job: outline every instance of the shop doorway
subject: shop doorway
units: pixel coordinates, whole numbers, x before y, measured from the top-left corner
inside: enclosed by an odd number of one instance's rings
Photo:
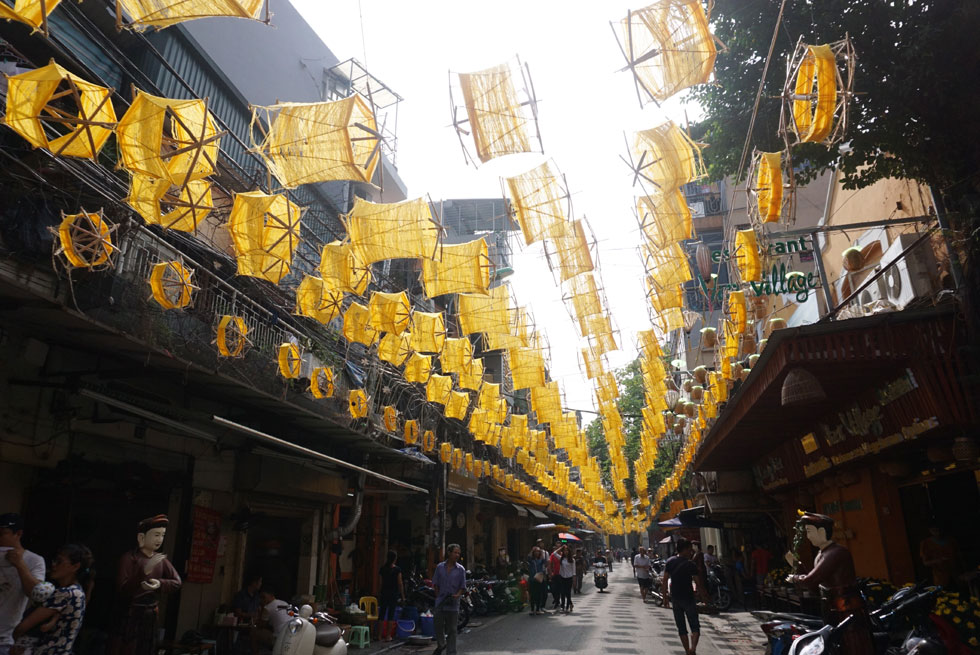
[[[975,519],[980,513],[980,494],[977,475],[975,471],[961,471],[946,475],[930,481],[901,487],[900,493],[908,540],[914,563],[916,580],[931,580],[931,572],[922,562],[920,555],[920,545],[929,535],[929,527],[934,524],[941,526],[948,536],[955,541],[959,555],[957,567],[958,574],[975,570],[980,562],[980,524]]]
[[[246,543],[244,572],[246,579],[255,572],[263,577],[263,589],[273,590],[278,600],[289,601],[300,591],[297,584],[302,529],[303,521],[298,518],[266,515],[259,515],[249,526]]]

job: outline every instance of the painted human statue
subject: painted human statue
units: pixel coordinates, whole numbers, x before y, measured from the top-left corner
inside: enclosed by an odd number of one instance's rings
[[[848,549],[832,540],[834,521],[830,516],[813,513],[805,513],[798,520],[805,528],[807,539],[817,551],[812,569],[808,572],[789,575],[785,580],[820,592],[822,609],[825,620],[836,625],[848,616],[855,615],[855,619],[849,625],[842,636],[843,651],[849,655],[873,655],[874,649],[869,622],[862,595],[857,587],[853,557]],[[802,564],[792,552],[786,552],[786,559],[794,569],[802,569]]]
[[[164,553],[159,552],[164,540],[169,521],[166,515],[158,515],[139,522],[137,529],[137,548],[124,554],[120,559],[117,578],[117,624],[110,643],[110,655],[156,655],[157,616],[159,601],[162,595],[178,590],[181,585],[181,578]]]

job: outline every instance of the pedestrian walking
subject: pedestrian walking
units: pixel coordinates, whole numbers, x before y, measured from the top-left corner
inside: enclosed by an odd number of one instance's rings
[[[37,640],[32,649],[33,655],[70,655],[83,621],[87,603],[87,591],[94,576],[92,552],[86,547],[78,544],[68,544],[59,549],[51,564],[50,576],[56,587],[42,599],[36,594],[31,595],[40,604],[22,619],[13,632],[14,639],[36,632]],[[34,591],[42,587],[39,583]],[[14,654],[19,646],[14,646]]]
[[[459,600],[466,586],[466,570],[460,563],[461,549],[458,544],[450,544],[446,551],[446,560],[437,565],[432,578],[432,584],[436,595],[434,615],[434,625],[437,647],[432,655],[440,655],[445,651],[447,655],[456,655],[457,624],[459,611]]]
[[[646,548],[641,546],[634,558],[632,563],[637,581],[638,581],[642,602],[646,604],[648,594],[652,587],[652,561],[646,552]]]
[[[45,579],[45,563],[42,557],[24,548],[21,542],[23,535],[23,522],[19,514],[7,513],[0,516],[0,576],[0,655],[8,655],[10,648],[14,645],[13,631],[22,618],[33,589]]]
[[[584,575],[587,568],[587,564],[584,553],[583,548],[577,548],[575,552],[575,576],[573,586],[574,593],[581,594]]]
[[[561,550],[561,558],[559,567],[560,601],[561,610],[565,612],[570,612],[574,609],[571,597],[572,586],[576,568],[575,560],[568,545],[564,545]]]
[[[386,561],[380,570],[381,584],[379,604],[380,641],[391,641],[395,635],[397,626],[395,615],[395,609],[399,602],[404,603],[405,599],[402,570],[397,564],[397,553],[392,550],[387,553]]]
[[[636,567],[635,569],[634,561],[638,553],[638,550],[635,546],[631,551],[629,559],[633,570],[633,575],[635,579],[637,576]]]
[[[548,560],[542,557],[542,549],[536,544],[532,549],[527,560],[529,580],[529,595],[530,615],[540,615],[545,613],[545,607],[547,599]]]
[[[757,588],[761,588],[764,584],[767,575],[769,570],[769,564],[773,554],[761,544],[752,549],[750,554],[752,574],[753,574]]]
[[[549,557],[549,562],[548,569],[550,590],[552,595],[553,603],[552,610],[558,610],[561,598],[560,566],[561,560],[561,547],[556,544],[556,547]]]
[[[672,604],[675,623],[686,655],[695,655],[700,633],[700,627],[694,589],[694,580],[698,575],[697,567],[692,560],[694,552],[691,542],[681,537],[677,542],[677,553],[666,562],[662,583],[662,593],[666,604]],[[704,580],[699,580],[698,589],[704,589]]]

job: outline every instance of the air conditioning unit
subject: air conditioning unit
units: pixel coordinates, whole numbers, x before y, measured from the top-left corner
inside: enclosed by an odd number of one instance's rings
[[[323,365],[320,359],[310,351],[304,351],[301,356],[300,375],[300,379],[312,379],[314,369]]]
[[[886,298],[899,309],[903,309],[912,301],[918,298],[930,297],[934,291],[931,275],[935,269],[935,260],[929,243],[921,243],[900,260],[896,261],[903,251],[922,235],[916,233],[900,234],[884,254],[881,261],[882,268],[895,261],[885,272],[879,280]]]

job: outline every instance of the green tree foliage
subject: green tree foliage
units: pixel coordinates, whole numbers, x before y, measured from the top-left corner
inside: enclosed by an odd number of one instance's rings
[[[980,78],[980,50],[975,42],[980,31],[980,3],[957,0],[894,0],[813,0],[787,1],[750,145],[769,152],[784,149],[777,135],[782,87],[786,76],[786,62],[801,35],[807,44],[835,42],[849,34],[857,51],[856,92],[849,117],[847,154],[815,144],[806,144],[794,150],[794,164],[800,167],[800,182],[838,162],[848,188],[860,188],[887,177],[911,178],[931,184],[948,195],[976,191],[980,164],[980,120],[976,119],[977,93],[975,81]],[[715,70],[717,84],[698,87],[691,94],[705,109],[707,118],[694,128],[695,136],[709,144],[704,154],[714,180],[736,172],[779,8],[780,0],[716,0],[711,19],[716,35],[729,49],[718,54]]]

